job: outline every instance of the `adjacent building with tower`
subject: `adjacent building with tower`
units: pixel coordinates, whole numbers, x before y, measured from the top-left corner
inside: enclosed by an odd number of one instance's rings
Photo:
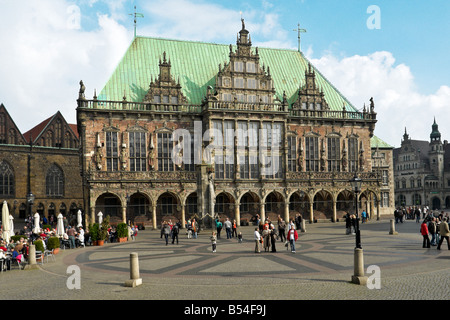
[[[401,143],[401,147],[394,149],[395,202],[395,206],[427,206],[431,209],[441,209],[450,208],[450,147],[446,139],[443,142],[435,119],[431,127],[430,141],[412,140],[407,132],[406,127]]]

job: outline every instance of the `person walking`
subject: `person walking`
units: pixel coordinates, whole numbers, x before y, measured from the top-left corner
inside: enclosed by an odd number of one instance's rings
[[[232,237],[238,237],[237,230],[237,224],[236,220],[233,220],[232,229]]]
[[[437,248],[439,251],[444,239],[446,239],[448,247],[448,250],[450,250],[450,245],[449,240],[450,232],[448,223],[448,219],[444,218],[440,225],[440,237],[441,237],[437,247]]]
[[[193,239],[197,239],[198,235],[198,224],[195,218],[193,219],[192,220],[192,227]]]
[[[423,237],[423,248],[430,248],[430,242],[428,228],[425,220],[424,220],[421,225],[421,233]]]
[[[436,224],[434,216],[429,223],[428,222],[428,226],[427,224],[428,230],[430,235],[431,233],[431,244],[432,246],[436,246],[437,245],[436,238]]]
[[[255,253],[259,253],[261,252],[260,250],[261,236],[259,232],[259,227],[256,227],[254,232],[255,248]]]
[[[292,225],[290,230],[288,231],[287,238],[289,241],[291,249],[291,252],[294,253],[296,252],[295,246],[295,242],[296,242],[298,238],[298,234],[296,230],[294,225]]]
[[[263,243],[264,250],[265,252],[269,251],[270,245],[270,236],[271,230],[270,230],[268,225],[266,225],[262,233]]]
[[[216,232],[214,231],[212,231],[212,234],[210,238],[212,246],[212,252],[215,253],[216,251],[216,245],[217,241]]]
[[[231,239],[232,237],[232,224],[230,220],[228,219],[230,218],[226,218],[226,221],[224,222],[224,226],[226,230],[226,233],[227,239]]]
[[[172,244],[174,244],[176,238],[176,243],[178,244],[179,227],[179,224],[177,223],[172,226]]]
[[[71,249],[75,248],[75,236],[76,234],[75,229],[70,226],[69,225],[67,232],[69,239],[70,247]]]
[[[220,221],[218,217],[216,220],[216,222],[217,238],[220,239],[220,234],[223,226],[221,221]]]
[[[278,225],[278,229],[279,235],[281,241],[284,242],[286,241],[286,236],[285,232],[286,226],[286,222],[281,218],[279,221]]]
[[[169,224],[165,221],[163,222],[162,231],[162,235],[163,233],[165,240],[167,246],[168,244],[168,239],[171,231],[170,228]]]
[[[276,241],[277,235],[276,230],[273,224],[271,224],[270,227],[270,236],[271,248],[271,252],[276,252]]]

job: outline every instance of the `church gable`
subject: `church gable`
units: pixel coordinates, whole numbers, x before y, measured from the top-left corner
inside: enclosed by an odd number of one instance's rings
[[[42,122],[38,125],[26,133],[24,135],[29,135],[34,145],[47,147],[66,148],[78,148],[79,139],[72,129],[72,126],[70,126],[60,112],[58,111],[54,116]]]
[[[26,144],[26,141],[19,130],[3,104],[1,104],[0,107],[0,144],[21,145]]]

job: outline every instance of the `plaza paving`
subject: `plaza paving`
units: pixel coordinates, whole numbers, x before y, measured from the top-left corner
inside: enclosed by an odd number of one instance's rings
[[[299,233],[296,254],[287,251],[282,242],[277,242],[277,252],[254,253],[253,226],[239,227],[244,236],[244,243],[238,243],[236,239],[227,240],[224,230],[217,244],[217,253],[212,252],[209,238],[211,230],[203,230],[197,239],[188,239],[183,230],[178,243],[166,245],[158,230],[141,230],[135,241],[123,243],[109,243],[101,246],[62,250],[56,256],[56,260],[45,263],[36,270],[11,270],[0,274],[0,299],[79,300],[229,300],[403,300],[448,300],[450,296],[450,253],[445,242],[440,251],[434,247],[422,249],[422,238],[419,232],[420,225],[411,220],[395,225],[399,235],[390,235],[389,219],[377,220],[360,225],[365,269],[372,264],[378,266],[380,271],[380,289],[370,289],[366,286],[356,285],[350,282],[353,271],[353,252],[355,244],[355,236],[345,234],[344,222],[306,224],[306,233]],[[134,288],[125,287],[123,283],[130,278],[130,252],[138,252],[140,274],[143,284]],[[68,266],[79,266],[81,289],[69,289],[73,272],[68,272]],[[373,273],[365,273],[370,277]]]

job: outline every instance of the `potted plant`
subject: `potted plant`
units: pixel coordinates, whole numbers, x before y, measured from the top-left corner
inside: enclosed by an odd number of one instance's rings
[[[35,240],[33,244],[35,245],[35,249],[36,251],[40,251],[42,254],[40,258],[36,260],[39,261],[43,261],[44,253],[45,250],[44,245],[42,240]]]
[[[60,246],[60,241],[58,237],[51,237],[48,239],[47,246],[48,250],[53,250],[53,253],[56,254],[59,252]]]
[[[92,243],[92,245],[96,246],[98,243],[99,223],[94,223],[93,225],[89,225],[89,232]]]
[[[128,239],[128,228],[127,224],[122,222],[118,224],[116,229],[117,231],[117,235],[119,242],[126,242]]]
[[[109,216],[107,216],[102,222],[98,232],[98,245],[101,246],[103,245],[105,240],[106,240],[108,235],[109,221]]]

